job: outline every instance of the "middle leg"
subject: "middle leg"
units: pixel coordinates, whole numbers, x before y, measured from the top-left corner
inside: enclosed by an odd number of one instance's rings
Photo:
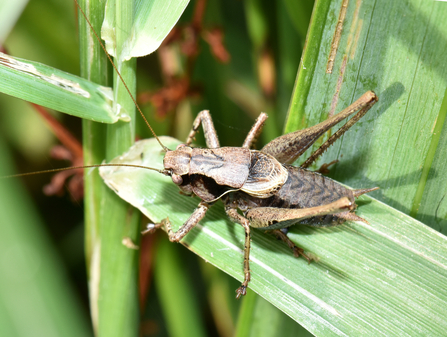
[[[251,277],[250,272],[249,264],[250,246],[250,222],[244,217],[238,213],[236,209],[230,207],[226,207],[225,210],[227,214],[231,220],[240,224],[244,227],[245,233],[244,259],[244,280],[241,285],[236,291],[236,298],[238,299],[242,296],[246,294],[246,290]]]

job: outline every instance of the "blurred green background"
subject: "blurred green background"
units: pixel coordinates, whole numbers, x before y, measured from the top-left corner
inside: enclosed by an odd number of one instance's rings
[[[184,140],[197,111],[210,109],[222,145],[239,146],[261,110],[269,113],[269,122],[258,145],[281,134],[314,1],[239,1],[226,1],[191,1],[177,26],[178,33],[170,44],[150,56],[138,60],[138,91],[144,111],[158,134],[169,134]],[[0,271],[0,335],[17,336],[43,335],[48,336],[85,336],[92,333],[90,320],[83,245],[83,201],[73,201],[68,191],[61,197],[43,195],[42,188],[51,180],[51,175],[45,174],[0,182],[0,210],[8,210],[0,221],[2,233],[0,241],[3,262]],[[70,1],[46,0],[31,0],[20,14],[21,3],[17,2],[17,8],[0,7],[0,15],[7,17],[19,12],[20,17],[4,43],[4,48],[11,55],[43,63],[74,74],[79,74],[78,32],[76,6]],[[50,158],[50,150],[58,142],[45,122],[29,103],[0,94],[0,175],[29,172],[70,165],[71,163]],[[172,269],[173,273],[183,269],[196,299],[198,312],[204,321],[199,333],[227,336],[233,335],[241,303],[234,301],[233,292],[239,283],[200,260],[181,245],[167,245],[165,236],[161,233],[151,239],[159,251],[167,252],[158,256],[182,255],[182,265]],[[164,315],[156,289],[163,286],[163,282],[152,279],[150,270],[146,312],[143,307],[142,335],[173,335],[165,327],[170,318]],[[269,319],[276,330],[280,325],[291,335],[298,331],[305,331],[271,305],[251,293],[252,301],[271,313]],[[81,121],[77,118],[51,112],[79,141],[81,137]],[[139,125],[137,133],[141,139],[150,135],[144,125]],[[15,254],[22,249],[30,250],[27,255]],[[165,106],[166,97],[176,104]],[[156,270],[162,261],[154,261]],[[144,103],[149,94],[150,102]]]

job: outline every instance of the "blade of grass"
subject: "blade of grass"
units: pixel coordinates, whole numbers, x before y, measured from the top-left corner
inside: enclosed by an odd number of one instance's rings
[[[334,280],[327,275],[317,275],[318,273],[312,273],[308,275],[304,273],[301,276],[302,282],[308,282],[304,288],[310,292],[319,294],[327,289],[327,293],[323,294],[326,301],[333,301],[343,308],[345,314],[351,308],[359,302],[359,308],[362,308],[360,315],[367,313],[370,308],[377,307],[377,311],[373,315],[369,316],[362,321],[357,322],[357,330],[353,326],[351,330],[348,329],[342,331],[354,332],[359,333],[359,331],[365,332],[365,334],[372,334],[378,331],[367,331],[366,333],[364,326],[372,327],[380,326],[381,321],[383,323],[387,317],[381,317],[380,320],[375,320],[376,317],[381,315],[386,316],[389,311],[379,312],[383,308],[382,299],[385,302],[385,308],[396,308],[397,314],[402,314],[405,317],[415,317],[414,315],[420,315],[413,320],[414,323],[412,327],[418,329],[425,329],[424,332],[438,334],[440,331],[437,321],[442,319],[442,312],[444,312],[444,307],[439,310],[441,314],[435,313],[433,327],[427,327],[427,324],[420,317],[427,318],[433,311],[426,311],[424,307],[424,298],[414,292],[403,295],[403,291],[397,291],[393,300],[390,300],[393,294],[389,297],[378,296],[384,292],[385,282],[388,283],[390,279],[396,278],[393,273],[393,271],[399,278],[398,281],[392,281],[390,287],[393,290],[397,288],[397,285],[400,280],[404,281],[404,287],[411,289],[412,285],[415,289],[420,289],[416,275],[425,271],[427,266],[419,261],[414,261],[420,258],[424,260],[424,256],[431,260],[441,268],[436,282],[433,282],[432,276],[436,274],[436,270],[429,274],[426,278],[428,281],[423,285],[423,290],[421,290],[424,295],[430,294],[426,297],[431,299],[433,297],[441,298],[446,295],[442,292],[442,289],[435,288],[431,293],[427,288],[437,283],[446,275],[443,273],[442,269],[445,264],[441,260],[444,255],[444,250],[438,249],[436,242],[440,240],[435,238],[433,232],[426,238],[423,239],[426,241],[422,242],[423,234],[420,239],[412,240],[410,236],[418,233],[417,228],[410,226],[410,232],[405,232],[405,223],[401,224],[395,231],[389,231],[384,235],[386,238],[385,241],[392,240],[406,248],[403,254],[398,254],[401,259],[410,258],[410,261],[416,262],[417,266],[423,265],[424,266],[419,270],[413,268],[410,270],[406,264],[403,264],[402,267],[396,267],[401,261],[396,262],[390,268],[381,268],[376,263],[382,259],[388,259],[391,252],[386,249],[382,252],[380,251],[375,256],[374,260],[371,256],[370,261],[366,257],[362,257],[367,260],[360,260],[358,263],[363,263],[363,269],[355,269],[358,255],[355,255],[355,261],[349,255],[350,252],[361,251],[364,248],[359,244],[355,248],[350,246],[353,238],[343,238],[346,236],[346,231],[349,234],[349,226],[340,227],[338,230],[333,229],[329,232],[316,230],[302,231],[295,231],[294,240],[301,243],[307,249],[312,251],[323,252],[326,260],[330,258],[331,267],[333,266],[333,261],[336,261],[334,266],[337,267],[340,264],[344,273],[333,272],[333,269],[323,269],[324,266],[320,268],[321,274],[329,270],[329,273],[337,275],[341,274],[340,286],[334,287],[334,291],[331,290],[334,285]],[[360,15],[364,15],[373,12],[376,22],[375,30],[371,28],[367,31],[375,32],[376,35],[370,39],[379,41],[377,47],[378,56],[384,53],[388,56],[393,55],[395,49],[384,49],[383,48],[390,48],[389,45],[395,44],[397,47],[401,47],[402,44],[408,44],[411,48],[410,58],[412,62],[414,45],[411,45],[412,39],[410,35],[407,35],[403,38],[399,34],[399,25],[407,27],[413,27],[413,21],[422,22],[422,28],[427,25],[427,20],[420,20],[425,14],[424,11],[421,17],[421,12],[414,2],[404,3],[410,6],[403,13],[402,10],[398,11],[394,9],[402,9],[401,4],[390,2],[390,3],[376,2],[372,7],[370,2],[364,1],[361,8]],[[390,105],[395,105],[396,110],[393,110],[393,114],[399,113],[403,106],[411,110],[412,104],[407,104],[405,100],[396,101],[396,97],[402,97],[402,86],[392,84],[400,81],[401,74],[399,73],[399,69],[407,69],[406,58],[397,58],[394,61],[392,57],[388,58],[384,64],[389,62],[390,68],[380,67],[377,78],[371,75],[375,73],[372,71],[368,74],[362,74],[356,77],[360,78],[364,87],[359,89],[359,93],[362,93],[362,89],[371,89],[378,78],[386,78],[391,83],[390,90],[388,88],[383,92],[378,92],[381,99],[378,105],[381,109],[380,111],[388,111],[387,109]],[[333,7],[324,7],[321,1],[316,8],[318,8],[327,14],[329,13],[329,20],[326,17],[322,18],[314,12],[314,24],[318,26],[318,23],[322,24],[320,28],[326,29],[325,25],[326,20],[330,22],[328,30],[331,32],[325,35],[325,38],[321,38],[325,34],[317,32],[314,29],[312,34],[309,35],[308,50],[312,49],[311,46],[316,49],[315,62],[319,60],[320,66],[323,64],[324,69],[327,61],[328,51],[327,46],[330,44],[340,8],[340,3],[335,3]],[[429,170],[427,187],[430,185],[434,192],[428,194],[434,198],[427,200],[424,196],[421,201],[427,206],[433,207],[433,211],[443,210],[443,203],[446,199],[439,198],[438,193],[442,191],[442,180],[432,179],[446,175],[442,175],[442,168],[445,158],[437,157],[438,152],[442,152],[441,145],[445,144],[445,136],[443,135],[440,137],[438,148],[436,149],[436,154],[432,164],[439,165],[435,167],[436,170]],[[431,47],[426,49],[433,51],[432,55],[442,55],[442,52],[438,52],[437,46],[444,46],[442,30],[431,26],[431,33],[429,29],[425,41],[430,42]],[[332,91],[334,83],[332,81],[327,90],[326,86],[321,92],[315,92],[315,96],[321,95],[323,103],[318,106],[317,104],[315,111],[320,112],[327,112],[330,105],[334,90]],[[397,169],[393,176],[390,177],[396,181],[389,180],[388,182],[392,188],[387,188],[386,193],[393,193],[399,189],[399,184],[410,185],[415,183],[410,178],[402,174]],[[296,95],[306,102],[307,94],[323,83],[324,84],[326,79],[324,74],[315,74],[316,83],[313,82],[311,89],[305,87],[297,87]],[[355,168],[354,164],[362,164],[364,162],[361,157],[348,163],[343,170],[340,164],[342,164],[346,157],[344,156],[337,169],[337,172],[346,171],[349,176],[358,172],[357,170],[364,170],[365,166],[360,165],[360,168]],[[429,87],[431,82],[426,79],[433,78],[435,80],[435,90],[433,92],[443,92],[436,89],[439,83],[439,77],[442,77],[442,75],[431,74],[419,78],[415,80],[416,89],[418,89],[417,84],[419,82]],[[434,62],[427,61],[427,54],[421,53],[422,66],[418,68],[423,69],[427,67],[427,64],[434,64],[430,67],[437,67],[438,70],[443,61],[435,58]],[[345,147],[355,147],[359,138],[361,141],[363,136],[366,142],[371,139],[364,136],[368,136],[372,126],[367,131],[361,131],[358,139],[353,141],[351,139]],[[370,187],[372,184],[378,180],[375,177],[373,181],[361,181],[365,177],[361,175],[353,178],[358,179],[350,185],[360,187],[360,184]],[[291,253],[286,250],[281,250],[280,246],[274,245],[271,247],[264,244],[263,249],[275,249],[279,257],[289,256]],[[290,260],[278,258],[275,263],[282,264],[291,268],[297,268],[297,263],[301,263],[300,261]],[[430,4],[432,13],[437,14],[438,16],[430,17],[430,22],[440,22],[439,16],[443,15],[442,9],[433,9],[435,4]],[[305,61],[301,67],[304,70],[309,70],[313,72],[319,70],[317,66],[313,70],[312,67],[308,68],[309,62],[313,61],[309,54],[305,54]],[[198,201],[195,201],[190,206],[192,208],[187,210],[186,207],[176,222],[179,224],[187,217]],[[407,135],[406,140],[416,148],[419,146],[419,143],[414,141],[419,134],[419,130],[413,130],[414,139]],[[317,326],[311,326],[311,331],[324,333],[322,326],[329,326],[322,324],[322,320],[317,320]],[[386,35],[391,22],[392,23],[390,32],[392,32],[397,38],[396,41],[393,40],[389,43],[388,36]],[[316,242],[312,241],[319,235],[329,236],[330,239],[333,238],[335,242],[329,241],[329,239]],[[370,245],[366,247],[370,248],[375,245],[382,247],[381,240],[374,241],[368,238]],[[175,199],[168,198],[164,202],[174,202],[175,205],[182,203],[184,198]],[[418,26],[413,29],[405,29],[408,32],[417,32],[418,33],[427,31]],[[429,95],[429,100],[424,101],[424,95],[420,101],[436,103],[432,105],[439,107],[439,102],[431,99],[434,97]],[[395,125],[395,124],[382,124],[382,131],[385,130],[381,136],[383,139],[388,139],[385,125]],[[427,254],[423,251],[425,249],[429,252],[438,250],[441,254],[433,259],[432,254]],[[338,105],[340,109],[343,105],[349,104],[354,94],[343,102],[340,101]],[[166,216],[170,212],[174,212],[172,209],[167,209],[160,211],[160,217]],[[346,266],[332,256],[337,253],[342,261],[346,258],[348,262]],[[408,307],[408,313],[400,308],[400,304],[410,302]],[[409,320],[403,320],[402,330],[409,331],[408,325]],[[342,317],[335,317],[341,321],[352,322],[351,317],[346,318],[346,314]],[[347,294],[352,297],[347,298],[354,300],[350,303],[347,301],[345,302],[345,292],[353,292],[353,294]],[[435,218],[436,213],[423,213],[429,220]],[[419,107],[415,110],[430,111],[430,105]],[[306,314],[300,319],[307,320],[307,323],[310,325],[315,321],[307,318]],[[374,276],[375,273],[379,273],[379,280],[371,278],[369,280],[365,276]],[[352,74],[352,68],[355,72],[356,63],[348,63],[347,67],[352,67],[350,70]],[[388,149],[393,147],[391,140],[382,147]],[[410,120],[423,120],[426,116],[411,117]],[[378,167],[380,169],[377,174],[380,178],[386,168]],[[415,305],[414,299],[412,299],[413,294],[417,302],[422,302],[422,308]],[[351,14],[347,16],[349,21],[352,13],[356,13],[351,7],[347,7]],[[307,271],[314,266],[298,265]],[[331,78],[338,76],[339,71],[336,67]],[[383,31],[380,34],[377,33],[377,26],[383,26]],[[378,282],[378,291],[370,285],[374,282]],[[366,64],[371,63],[371,58],[363,57]],[[304,106],[310,107],[315,101],[309,100],[309,104],[305,103]],[[419,35],[415,37],[415,44],[421,41]],[[384,215],[384,210],[381,208],[374,210]],[[361,17],[363,21],[362,27],[367,26],[365,19]],[[344,34],[342,40],[349,41],[349,34],[347,38]],[[303,119],[303,116],[296,116],[298,122]],[[401,241],[402,238],[410,238],[406,243]],[[211,245],[208,248],[208,252],[213,252],[213,247]],[[365,283],[364,295],[360,286]],[[369,303],[370,308],[364,308],[364,303]],[[320,314],[324,309],[316,309],[317,314]],[[394,203],[400,203],[397,197],[393,200]],[[364,34],[362,28],[360,31],[359,38]],[[208,85],[209,90],[215,90],[216,88]],[[443,128],[439,124],[438,129],[445,130],[445,124]],[[277,299],[272,296],[272,301],[276,304]],[[380,121],[380,116],[371,115]],[[255,236],[254,241],[261,239],[259,236]],[[319,59],[319,51],[322,49],[321,59]],[[400,115],[396,119],[398,123],[402,116]],[[323,115],[315,120],[319,120],[325,118]],[[365,209],[364,204],[359,211],[361,212]],[[351,81],[352,79],[345,77],[345,81]],[[241,268],[239,264],[237,272],[240,273]],[[386,153],[383,158],[390,159]],[[433,301],[435,305],[440,302],[438,300]],[[356,53],[354,54],[354,60],[359,55]],[[272,281],[272,287],[275,287],[276,283]],[[336,65],[341,67],[336,58]],[[394,333],[400,333],[401,331],[393,330]],[[351,1],[350,6],[357,4]],[[424,193],[428,193],[428,189],[425,188]],[[343,326],[343,322],[335,322]],[[431,114],[430,115],[431,120],[435,124]],[[394,137],[395,133],[394,131],[390,133]],[[304,124],[311,125],[312,121]],[[384,219],[383,224],[389,223]],[[441,213],[441,217],[445,219],[445,216]],[[225,221],[222,225],[224,228],[226,225]],[[399,148],[394,151],[399,153]],[[282,305],[287,308],[287,303]],[[312,80],[312,76],[306,78]],[[404,102],[406,105],[398,105]],[[205,226],[208,227],[208,223],[205,222]],[[390,223],[390,229],[394,223]],[[281,297],[281,293],[275,295]],[[374,230],[376,225],[371,226]],[[242,258],[240,258],[240,264],[242,263]],[[377,10],[383,7],[378,13]],[[319,243],[326,246],[319,246]],[[356,50],[361,50],[362,48],[357,48]],[[367,83],[369,79],[372,83]],[[428,143],[424,141],[424,146]],[[158,193],[164,194],[160,190]],[[408,203],[414,205],[414,199],[412,203]],[[300,233],[305,235],[295,235]],[[424,124],[431,125],[429,122]],[[345,74],[348,74],[348,71],[345,71]],[[298,78],[298,81],[301,81],[301,78]],[[345,154],[345,148],[342,154]],[[224,217],[224,214],[218,215]],[[365,254],[370,252],[367,250]],[[356,33],[353,36],[355,39]],[[401,231],[404,231],[402,236]],[[309,311],[304,312],[309,314]],[[366,51],[368,48],[364,47]],[[415,233],[411,232],[413,229]],[[333,247],[330,249],[326,247]],[[391,315],[389,317],[396,317]],[[423,207],[419,208],[420,211]],[[242,234],[240,231],[237,233]],[[380,57],[374,57],[380,59]],[[404,81],[403,83],[409,83]],[[443,97],[438,94],[439,97]],[[418,100],[415,100],[417,104]],[[397,177],[400,181],[397,181]],[[430,202],[430,205],[426,204]],[[380,223],[381,219],[378,219]],[[374,268],[371,268],[371,264]],[[354,314],[358,313],[354,311]],[[364,123],[366,120],[361,122]],[[306,241],[307,238],[309,242]]]
[[[199,336],[206,336],[197,298],[194,295],[193,288],[186,269],[187,268],[181,261],[180,255],[180,250],[173,248],[167,238],[161,238],[157,243],[155,267],[154,274],[157,291],[167,324],[167,328],[170,336],[176,337]]]
[[[127,60],[133,57],[138,57],[145,56],[157,50],[160,45],[180,17],[190,0],[165,0],[163,1],[136,1],[133,9],[134,13],[134,19],[129,29],[130,34],[122,42],[122,49],[120,53],[123,60]],[[106,47],[110,55],[117,56],[116,47],[116,34],[117,36],[114,8],[116,4],[115,0],[108,0],[105,19],[101,34],[106,43]]]
[[[0,52],[0,75],[3,79],[0,82],[0,91],[9,95],[50,108],[75,116],[99,122],[108,123],[113,123],[120,119],[128,119],[128,116],[118,115],[113,108],[112,103],[112,93],[110,88],[104,87],[70,74],[42,64],[13,57]],[[23,90],[23,88],[28,88],[28,90]]]
[[[101,208],[107,206],[102,203],[106,189],[97,171],[95,170],[84,176],[85,238],[85,245],[86,265],[89,281],[91,319],[97,336],[98,334],[98,308],[99,278],[100,272],[98,264],[99,259],[101,224],[103,220],[101,216]],[[86,20],[82,15],[78,15],[79,21],[81,76],[95,83],[112,86],[112,81],[109,69],[109,62]],[[82,120],[84,165],[93,165],[101,162],[105,159],[106,145],[105,141],[107,129],[105,125],[87,120]],[[98,2],[82,1],[80,4],[96,32],[100,29],[104,14],[104,6]]]
[[[29,0],[20,0],[12,2],[2,2],[0,5],[0,45],[4,45],[4,42],[9,33],[12,29],[27,3]]]
[[[341,226],[330,228],[314,228],[295,226],[289,235],[296,244],[321,260],[308,265],[305,260],[294,258],[287,246],[255,229],[252,234],[251,266],[252,276],[250,288],[275,305],[311,332],[318,335],[344,335],[360,334],[370,335],[379,331],[387,335],[413,334],[415,321],[421,334],[442,334],[447,327],[444,317],[447,312],[447,292],[443,286],[447,271],[447,239],[443,236],[414,219],[374,199],[364,196],[359,201],[358,215],[368,220],[370,225],[349,222]],[[104,167],[100,172],[106,182],[118,195],[134,205],[155,222],[159,222],[168,215],[176,231],[198,204],[197,198],[187,198],[178,194],[178,189],[169,178],[148,170]],[[206,260],[239,280],[243,278],[242,271],[244,232],[242,228],[229,222],[222,207],[217,204],[208,211],[204,221],[191,231],[182,241],[185,246]],[[113,161],[161,168],[163,157],[155,140],[150,139],[137,143],[128,154],[121,156]],[[162,142],[172,149],[181,142],[162,136]]]
[[[138,252],[122,245],[123,238],[129,238],[137,244],[139,224],[137,211],[101,186],[95,175],[85,181],[91,185],[86,188],[88,197],[85,201],[90,203],[85,210],[88,221],[88,227],[86,239],[88,245],[87,249],[89,254],[88,263],[90,274],[90,290],[92,315],[97,336],[137,336],[139,329],[138,282]],[[96,162],[101,157],[112,157],[120,153],[134,142],[135,135],[134,131],[135,116],[133,102],[115,75],[114,82],[114,101],[131,119],[131,123],[120,122],[105,129],[101,126],[84,122],[84,133],[85,147],[89,154],[86,162]],[[81,24],[84,28],[81,32],[85,33],[84,42],[83,65],[87,67],[85,73],[105,83],[107,74],[103,51],[99,50],[93,35],[80,16]],[[127,37],[127,32],[133,21],[133,2],[117,2],[116,21],[120,28],[117,34],[117,42],[118,48]],[[128,86],[135,96],[135,59],[127,62],[118,62],[117,65]],[[103,9],[93,3],[88,11],[92,17],[97,30],[104,14]],[[95,60],[88,57],[95,54]],[[96,43],[96,49],[90,49]],[[101,65],[95,69],[96,64]]]
[[[101,227],[101,271],[99,289],[99,335],[106,336],[137,336],[139,329],[138,277],[138,251],[127,248],[122,243],[123,238],[128,237],[138,246],[139,230],[139,215],[137,211],[121,200],[107,191],[106,196],[108,206],[101,209],[101,216],[103,220]],[[114,72],[114,101],[131,119],[130,123],[119,122],[107,127],[106,155],[107,159],[119,154],[134,143],[135,135],[135,105],[118,76]],[[135,4],[131,1],[119,0],[116,4],[115,13],[117,26],[121,28],[117,30],[116,40],[118,55],[130,33],[134,17],[134,8]],[[123,61],[119,56],[114,61],[128,87],[134,96],[136,95],[136,82],[135,78],[136,66],[136,60]],[[126,310],[122,310],[123,306]]]
[[[61,259],[47,233],[36,209],[32,204],[19,179],[0,179],[0,228],[1,232],[0,241],[0,336],[90,336],[92,332],[88,320],[87,315],[83,314],[83,309],[76,292],[67,276],[67,271],[61,263]],[[4,176],[13,172],[11,156],[7,148],[2,134],[0,138],[0,176]]]
[[[234,288],[238,286],[237,281],[225,274],[220,270],[200,259],[200,267],[206,287],[208,304],[211,309],[211,313],[219,335],[223,337],[229,337],[234,336],[235,326],[235,320],[240,306],[234,300],[233,292]]]
[[[235,337],[244,337],[249,335],[254,314],[256,302],[259,297],[253,292],[248,292],[240,308],[240,309],[237,321],[238,322],[236,328]]]
[[[294,322],[291,318],[284,314],[270,303],[261,297],[257,296],[253,316],[248,322],[249,326],[249,334],[245,335],[246,336],[257,337],[255,336],[264,337],[270,337],[279,336],[288,337],[286,336],[295,337],[309,337],[313,335],[304,328]]]
[[[447,88],[433,132],[433,136],[429,152],[427,156],[419,186],[424,192],[418,191],[417,196],[413,204],[414,215],[421,221],[429,225],[433,228],[445,234],[447,229],[447,200],[445,197],[447,193],[447,176],[443,173],[445,169],[445,161],[447,157],[447,123],[445,123],[445,119],[447,112]]]

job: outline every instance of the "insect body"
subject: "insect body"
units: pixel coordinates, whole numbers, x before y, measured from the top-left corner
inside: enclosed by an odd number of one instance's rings
[[[351,190],[320,174],[306,169],[337,139],[362,117],[377,100],[377,96],[369,90],[350,106],[335,116],[315,126],[279,137],[270,142],[260,151],[249,149],[261,130],[267,116],[262,113],[249,133],[242,147],[220,147],[217,135],[208,111],[202,111],[197,117],[185,144],[179,145],[176,150],[167,152],[164,159],[164,174],[171,176],[174,183],[187,195],[196,195],[202,199],[198,206],[186,222],[175,233],[167,218],[158,224],[148,226],[148,230],[165,227],[171,241],[178,242],[204,217],[208,209],[219,199],[223,201],[226,212],[230,219],[242,225],[245,230],[244,269],[244,281],[237,291],[237,298],[245,294],[250,277],[249,263],[250,245],[250,227],[273,231],[276,236],[284,241],[293,249],[296,256],[301,255],[310,260],[301,249],[295,246],[280,229],[296,224],[323,226],[337,225],[347,220],[366,221],[354,214],[356,206],[354,198],[377,188]],[[285,164],[292,162],[314,143],[323,133],[358,110],[358,113],[333,135],[298,168]],[[198,149],[189,147],[201,123],[203,128],[208,149]]]

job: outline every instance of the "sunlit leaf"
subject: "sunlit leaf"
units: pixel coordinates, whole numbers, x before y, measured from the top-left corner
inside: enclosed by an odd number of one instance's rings
[[[153,52],[157,49],[178,20],[189,2],[189,0],[140,0],[135,2],[135,18],[131,29],[128,33],[128,38],[126,42],[119,58],[124,60],[128,60],[132,57],[139,57],[147,55]],[[106,7],[106,15],[102,30],[102,37],[106,42],[106,46],[109,54],[116,56],[115,35],[115,22],[116,18],[114,9],[115,5],[115,0],[108,0]]]
[[[252,237],[251,263],[252,277],[250,288],[275,305],[315,334],[330,335],[343,334],[373,334],[377,329],[388,335],[395,335],[401,332],[412,334],[415,321],[422,322],[417,326],[421,333],[441,334],[447,327],[447,323],[443,318],[447,313],[446,299],[447,293],[443,286],[447,271],[447,239],[442,235],[410,217],[372,198],[365,196],[360,198],[357,214],[368,220],[370,224],[349,222],[339,227],[317,229],[304,226],[295,226],[290,237],[295,242],[320,260],[309,265],[302,259],[296,259],[286,245],[258,230],[253,230]],[[120,167],[103,167],[100,172],[105,181],[119,196],[139,209],[152,220],[158,222],[168,217],[176,230],[185,222],[200,200],[183,196],[169,178],[151,170]],[[217,203],[208,212],[204,220],[181,241],[185,246],[206,260],[239,280],[243,279],[243,260],[244,232],[242,226],[229,222],[221,204]],[[163,153],[154,138],[138,142],[125,154],[116,158],[112,163],[123,163],[162,168]],[[181,142],[162,136],[161,141],[172,149]]]
[[[8,55],[0,53],[0,76],[2,79],[0,82],[0,92],[75,116],[99,122],[108,123],[114,123],[120,119],[127,120],[128,116],[117,114],[113,106],[112,96],[112,92],[110,88],[101,86],[79,77],[42,64],[30,61],[12,57]]]

